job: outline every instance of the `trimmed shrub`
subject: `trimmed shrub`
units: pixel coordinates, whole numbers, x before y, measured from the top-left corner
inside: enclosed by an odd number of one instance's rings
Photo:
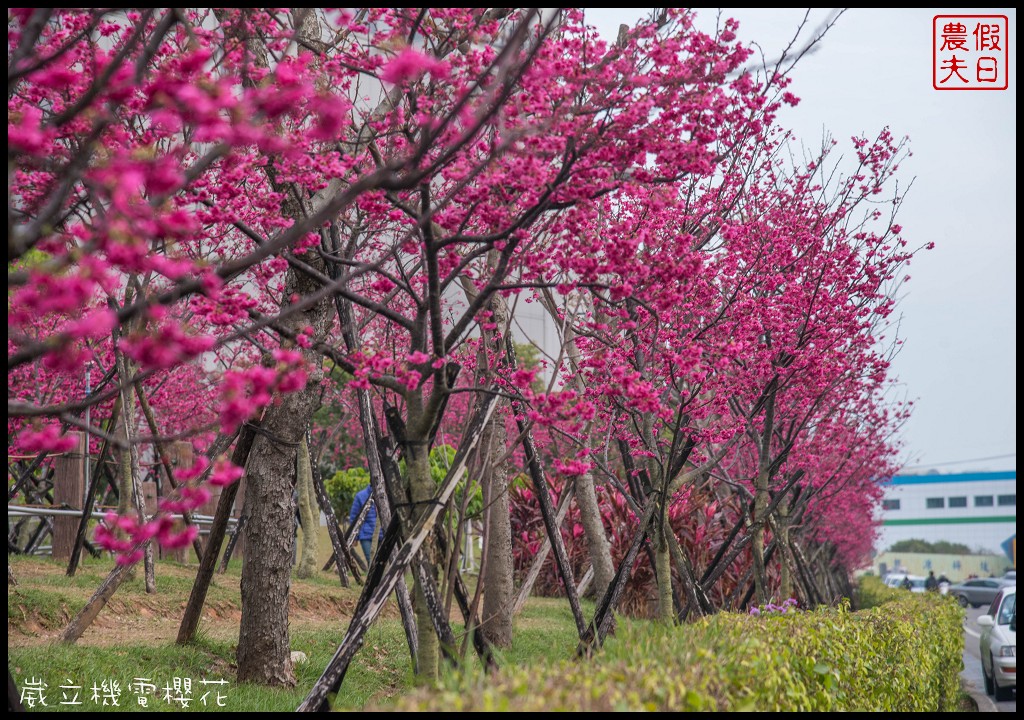
[[[854,608],[860,610],[879,606],[900,599],[906,591],[901,589],[894,589],[887,586],[878,576],[866,575],[860,578],[854,594]]]
[[[622,619],[616,635],[590,660],[500,672],[493,676],[470,674],[453,679],[446,689],[412,695],[400,703],[398,710],[491,711],[922,711],[933,712],[957,710],[963,647],[962,611],[952,599],[931,595],[907,595],[895,601],[854,613],[845,605],[805,612],[766,613],[759,616],[721,613],[681,627]]]

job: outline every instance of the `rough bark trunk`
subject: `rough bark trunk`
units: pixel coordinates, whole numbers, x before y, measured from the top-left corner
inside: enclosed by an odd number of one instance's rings
[[[413,506],[411,520],[414,525],[424,514],[434,496],[436,489],[430,470],[427,437],[414,437],[407,440],[406,459],[410,496]],[[416,615],[418,655],[418,678],[431,683],[437,679],[439,667],[439,644],[421,582],[417,581],[415,585],[414,606]],[[437,564],[435,538],[430,534],[425,538],[420,552],[427,567],[436,572]],[[405,537],[412,537],[412,526],[405,528]],[[411,410],[410,417],[415,417]]]
[[[291,666],[288,629],[288,605],[295,519],[292,492],[296,475],[296,454],[319,402],[323,373],[321,355],[306,349],[303,353],[308,379],[303,390],[282,395],[266,410],[259,435],[254,442],[247,469],[243,513],[245,548],[241,588],[242,612],[237,653],[238,680],[277,685],[293,685],[295,681]],[[279,323],[291,338],[311,327],[313,344],[325,337],[329,322],[330,298],[324,298],[306,309],[286,316]],[[310,196],[278,182],[276,166],[271,161],[265,169],[271,184],[278,191],[296,190],[286,194],[281,209],[281,216],[297,221],[322,209],[327,198],[323,195]],[[321,280],[289,267],[281,308],[322,289]],[[319,39],[319,17],[315,11],[297,17],[296,33],[303,38]],[[298,258],[321,274],[326,264],[315,248],[300,253]],[[268,66],[266,48],[253,38],[246,43],[253,52],[256,65]]]
[[[604,596],[614,576],[615,570],[612,560],[610,547],[597,499],[593,475],[589,471],[576,479],[576,495],[585,536],[594,572],[593,584],[596,595],[599,599]]]
[[[238,681],[291,686],[295,681],[291,668],[288,628],[288,608],[293,540],[294,516],[291,481],[295,472],[295,453],[301,434],[286,434],[295,430],[281,406],[271,409],[263,425],[275,440],[263,436],[257,437],[250,455],[246,476],[248,485],[243,513],[245,520],[244,530],[247,547],[241,582],[242,611],[237,654]],[[284,399],[288,406],[300,399],[294,396]],[[289,453],[283,446],[286,442],[291,445]]]
[[[294,685],[295,679],[291,668],[288,625],[288,599],[294,539],[295,509],[292,499],[297,464],[296,457],[313,413],[319,404],[322,371],[319,357],[306,352],[307,385],[301,390],[283,395],[266,410],[248,460],[243,515],[245,548],[241,585],[242,612],[237,653],[238,680],[275,685]],[[330,307],[328,302],[322,301],[285,321],[295,331],[310,325],[316,338],[323,337]],[[287,296],[294,292],[301,295],[315,290],[318,283],[290,271]]]
[[[511,527],[509,508],[507,463],[505,459],[507,438],[503,415],[496,413],[488,424],[481,444],[488,458],[483,481],[488,533],[485,539],[487,563],[481,580],[484,584],[483,608],[480,629],[488,642],[498,647],[511,648],[513,631],[512,614],[514,589]]]
[[[311,377],[305,389],[282,396],[278,403],[268,408],[250,454],[246,475],[247,482],[243,514],[246,553],[241,582],[242,612],[237,653],[238,680],[275,685],[293,685],[295,681],[291,666],[288,627],[288,603],[295,521],[295,510],[292,497],[293,483],[296,473],[296,459],[307,425],[319,399],[319,373]]]

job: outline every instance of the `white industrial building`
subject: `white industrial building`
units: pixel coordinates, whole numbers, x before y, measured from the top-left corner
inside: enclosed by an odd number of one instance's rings
[[[881,553],[900,540],[919,539],[934,542],[942,540],[966,545],[973,552],[997,555],[1007,554],[1015,567],[1016,503],[1016,471],[894,476],[886,485],[881,515],[881,533],[875,549]]]

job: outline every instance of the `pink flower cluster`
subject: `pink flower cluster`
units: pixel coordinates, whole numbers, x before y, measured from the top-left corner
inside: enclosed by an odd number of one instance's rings
[[[232,432],[244,421],[271,403],[275,392],[282,393],[297,392],[305,387],[308,377],[300,351],[288,350],[275,350],[273,355],[278,364],[272,368],[256,366],[240,371],[230,371],[225,373],[220,389],[221,395],[219,414],[222,427],[225,432]]]
[[[198,529],[194,524],[179,530],[179,524],[171,515],[161,514],[149,522],[140,523],[134,518],[126,516],[119,516],[114,512],[106,514],[104,522],[97,527],[94,538],[98,545],[103,549],[117,553],[117,564],[122,565],[130,565],[138,562],[143,556],[142,544],[155,538],[161,546],[168,549],[175,549],[189,546],[198,534]]]
[[[18,438],[20,447],[23,451],[32,452],[63,453],[74,449],[79,441],[74,437],[63,434],[59,426],[54,424],[44,426],[38,430],[27,428],[23,429]]]
[[[188,334],[180,324],[172,322],[161,325],[147,334],[126,338],[121,341],[121,346],[125,354],[137,362],[142,369],[170,368],[195,357],[213,348],[217,342],[212,336]]]
[[[154,538],[163,548],[174,549],[189,546],[197,535],[197,528],[193,525],[182,527],[176,516],[193,511],[207,503],[212,497],[211,491],[203,484],[189,484],[209,471],[210,462],[205,456],[199,456],[190,467],[175,469],[174,476],[181,484],[174,495],[160,500],[157,515],[141,524],[136,518],[109,513],[105,516],[105,522],[97,527],[94,538],[100,547],[117,554],[117,562],[122,565],[136,563],[142,556],[141,544]],[[244,474],[244,470],[221,458],[214,467],[206,484],[215,487],[224,487],[236,481]]]
[[[799,610],[797,598],[789,598],[778,605],[770,602],[760,606],[752,606],[749,610],[749,615],[754,616],[760,616],[768,614],[782,614],[798,612]]]
[[[383,66],[379,74],[380,79],[387,83],[398,84],[416,80],[426,74],[430,74],[436,78],[444,78],[448,72],[448,65],[443,61],[410,48],[406,48]]]

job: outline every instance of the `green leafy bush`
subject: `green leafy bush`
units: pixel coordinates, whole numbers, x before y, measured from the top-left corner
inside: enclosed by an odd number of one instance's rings
[[[468,503],[466,507],[466,518],[473,518],[479,515],[483,509],[483,501],[481,485],[478,481],[464,477],[457,485],[453,498],[453,504],[455,508],[461,508],[464,501],[467,481],[470,487]],[[431,475],[436,485],[440,486],[452,465],[457,450],[449,445],[445,444],[436,446],[430,450],[430,459]]]
[[[352,503],[356,494],[370,483],[369,471],[362,467],[354,467],[344,470],[340,470],[325,481],[325,488],[338,518],[343,522],[347,520]],[[440,445],[431,449],[430,456],[431,474],[436,484],[440,485],[446,476],[456,453],[455,449],[448,445]],[[483,508],[482,493],[479,482],[471,480],[469,500],[467,507],[467,517],[473,517],[480,514]],[[455,507],[461,507],[467,482],[464,478],[458,485],[453,500]],[[399,463],[400,470],[405,473],[405,465],[404,460]]]
[[[855,590],[854,605],[856,609],[866,609],[879,606],[898,599],[907,591],[900,589],[889,588],[878,576],[866,575],[861,577]]]
[[[723,613],[677,627],[623,619],[615,636],[590,660],[508,671],[489,677],[478,674],[462,675],[441,691],[416,693],[399,705],[401,710],[518,711],[926,711],[931,712],[957,710],[963,646],[962,612],[954,601],[941,596],[904,594],[900,599],[866,610],[852,613],[847,604],[800,613],[772,613],[759,616]]]
[[[370,481],[369,472],[363,467],[354,467],[346,470],[340,470],[325,481],[325,488],[339,522],[343,524],[347,522],[352,503],[357,493],[368,485]]]

